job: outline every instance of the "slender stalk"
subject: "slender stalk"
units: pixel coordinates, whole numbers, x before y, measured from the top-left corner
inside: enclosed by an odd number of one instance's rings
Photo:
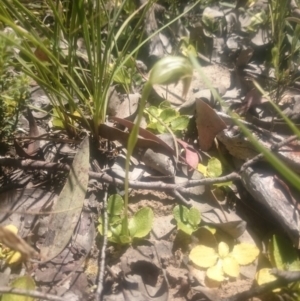
[[[123,233],[127,236],[129,235],[128,230],[128,205],[129,177],[130,159],[133,153],[138,137],[139,128],[142,118],[145,105],[152,88],[152,84],[149,82],[147,82],[144,87],[141,99],[139,104],[139,108],[137,118],[134,127],[133,127],[128,140],[127,152],[126,156],[125,171],[125,178],[124,185],[125,189],[124,202],[124,226]]]

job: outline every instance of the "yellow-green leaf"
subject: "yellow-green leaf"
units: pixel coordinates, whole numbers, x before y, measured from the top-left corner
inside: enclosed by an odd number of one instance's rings
[[[214,235],[216,232],[216,228],[212,226],[205,225],[203,228],[207,229],[210,233]]]
[[[20,263],[22,260],[22,254],[20,252],[16,251],[11,251],[8,255],[6,259],[7,264],[11,265],[14,264]]]
[[[194,247],[191,251],[189,255],[190,260],[195,264],[200,267],[205,268],[212,267],[217,262],[218,256],[218,255],[214,249],[203,245],[199,245],[199,246]]]
[[[35,290],[35,283],[33,279],[30,276],[26,275],[21,277],[20,277],[13,281],[13,282],[11,285],[11,287],[20,289]],[[36,300],[34,298],[22,295],[8,294],[3,294],[2,297],[1,301],[32,301]]]
[[[257,258],[259,254],[259,250],[255,245],[247,243],[242,243],[234,246],[231,256],[235,258],[240,265],[247,265],[251,263]]]
[[[122,197],[120,195],[116,194],[109,196],[107,203],[107,212],[111,215],[120,215],[122,211],[124,206],[124,202]]]
[[[14,225],[10,224],[4,227],[4,228],[14,233],[15,234],[19,233],[18,232],[18,228]]]
[[[207,167],[200,163],[199,163],[197,167],[197,170],[202,173],[206,178],[207,176]]]
[[[220,161],[216,158],[212,157],[208,162],[207,169],[207,173],[208,177],[218,177],[222,174],[223,170],[222,169],[222,165]]]
[[[224,242],[220,242],[218,246],[218,253],[221,259],[222,257],[222,259],[225,258],[229,253],[229,246]]]
[[[259,270],[256,274],[255,278],[258,284],[259,285],[263,285],[263,284],[272,282],[276,280],[278,278],[270,273],[270,269],[266,268],[262,268],[264,269]]]
[[[214,266],[209,268],[206,273],[206,276],[212,280],[219,282],[223,282],[225,279],[224,274],[222,268],[222,264],[217,264]]]
[[[287,238],[283,236],[277,235],[273,235],[270,245],[269,251],[270,255],[270,260],[271,262],[276,268],[281,270],[298,271],[300,270],[300,263],[298,258],[298,254],[297,250],[293,247],[292,242]]]
[[[153,212],[151,208],[149,207],[144,207],[135,213],[134,215],[129,221],[128,227],[131,237],[140,238],[144,237],[149,234],[151,230],[153,221]]]
[[[201,215],[199,210],[193,207],[191,208],[190,209],[188,213],[188,220],[189,224],[195,227],[198,226],[201,221]]]
[[[224,273],[231,277],[235,277],[235,278],[239,275],[240,271],[240,267],[238,263],[235,258],[231,257],[232,256],[227,256],[227,257],[223,259],[223,269]]]

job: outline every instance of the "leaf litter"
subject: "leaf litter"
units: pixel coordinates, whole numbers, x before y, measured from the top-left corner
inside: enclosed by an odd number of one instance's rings
[[[253,84],[253,79],[271,85],[276,78],[275,70],[267,70],[259,60],[260,51],[267,51],[270,42],[265,28],[259,28],[264,24],[267,7],[260,0],[242,11],[242,1],[238,1],[234,10],[221,3],[211,7],[199,6],[201,17],[195,11],[184,20],[188,23],[177,22],[178,38],[187,33],[187,23],[192,37],[195,30],[203,46],[199,54],[203,70],[211,84],[224,98],[226,105],[220,105],[197,72],[193,74],[189,91],[183,91],[181,83],[155,87],[148,109],[158,108],[166,100],[172,105],[160,117],[178,135],[176,141],[158,133],[167,132],[162,125],[150,125],[144,120],[145,129],[140,129],[136,151],[131,160],[130,180],[149,182],[161,180],[163,188],[157,191],[143,189],[131,191],[129,210],[131,235],[143,239],[133,240],[130,246],[107,245],[104,278],[104,300],[192,300],[203,298],[207,300],[221,300],[250,289],[254,283],[262,284],[277,278],[269,275],[269,269],[260,269],[258,243],[270,231],[285,232],[290,244],[289,255],[299,246],[298,210],[294,201],[299,194],[293,189],[286,189],[285,184],[265,161],[240,168],[246,162],[256,158],[259,153],[229,118],[229,108],[235,110],[235,116],[248,126],[261,143],[276,154],[295,171],[299,172],[298,140],[277,146],[293,133]],[[1,244],[22,254],[27,259],[39,250],[40,258],[30,268],[33,278],[22,278],[14,268],[5,274],[12,286],[30,288],[51,289],[51,293],[63,296],[70,293],[84,300],[93,300],[92,287],[96,285],[99,251],[103,245],[103,202],[105,185],[101,181],[89,180],[89,171],[107,173],[119,180],[124,180],[124,160],[129,133],[133,126],[141,89],[137,86],[128,94],[121,86],[131,82],[119,74],[109,98],[111,119],[98,127],[102,139],[97,147],[89,146],[89,138],[85,138],[80,146],[74,139],[70,144],[62,131],[58,132],[45,95],[31,95],[35,108],[42,108],[45,113],[38,110],[28,111],[29,129],[25,134],[20,132],[9,155],[39,161],[67,163],[71,168],[68,176],[62,171],[54,173],[50,169],[20,170],[14,174],[10,169],[4,170],[5,176],[1,178],[0,231]],[[284,93],[270,93],[271,100],[277,103],[292,120],[298,121],[298,91],[289,86]],[[154,60],[172,52],[176,44],[165,31],[150,38],[148,55]],[[210,185],[192,185],[193,181],[213,179],[228,174],[233,170],[240,171],[240,183],[230,182],[219,186],[225,199],[217,200]],[[266,246],[273,257],[267,265],[283,269],[288,265],[282,254],[283,244],[272,238],[273,247]],[[158,12],[167,10],[158,3],[145,15],[147,36],[162,23]],[[186,194],[179,194],[175,191],[168,196],[164,191],[163,186],[173,183],[186,189]],[[47,143],[40,141],[37,123],[45,128],[51,127],[52,132]],[[110,204],[108,209],[113,227],[118,228],[120,208],[112,214]],[[124,195],[123,186],[110,184],[110,195]],[[7,233],[4,226],[13,224],[18,234]],[[291,265],[298,269],[297,255]],[[173,121],[180,115],[185,117],[177,123]],[[143,64],[151,68],[152,63],[145,60]],[[4,263],[0,272],[2,276],[6,267]],[[38,157],[32,156],[33,152],[43,155]],[[3,157],[1,165],[8,164]],[[107,239],[113,233],[109,229]],[[233,73],[232,62],[236,65]],[[178,155],[174,143],[178,145]]]

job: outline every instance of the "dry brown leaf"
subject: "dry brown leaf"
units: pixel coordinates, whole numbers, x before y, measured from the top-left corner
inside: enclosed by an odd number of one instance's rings
[[[224,122],[211,107],[202,100],[197,98],[196,103],[196,119],[199,141],[199,145],[202,151],[207,151],[210,149],[217,134],[226,128],[226,124]]]

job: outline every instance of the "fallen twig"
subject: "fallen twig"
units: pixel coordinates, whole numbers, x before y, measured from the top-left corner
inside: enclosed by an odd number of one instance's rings
[[[220,183],[235,180],[240,180],[240,175],[235,172],[233,172],[225,176],[216,178],[206,178],[198,180],[188,180],[184,183],[180,184],[165,183],[161,181],[151,182],[133,181],[129,181],[130,188],[139,189],[145,189],[168,190],[176,190],[181,193],[189,195],[190,193],[187,187],[192,187],[200,185],[211,185],[216,183]],[[16,167],[24,169],[45,169],[55,171],[69,171],[70,169],[69,165],[60,163],[48,163],[43,161],[31,160],[30,159],[22,160],[15,159],[9,158],[0,158],[0,166],[9,166]],[[98,180],[102,182],[108,183],[117,186],[124,186],[124,181],[120,179],[115,178],[105,173],[101,173],[89,171],[90,177]]]

